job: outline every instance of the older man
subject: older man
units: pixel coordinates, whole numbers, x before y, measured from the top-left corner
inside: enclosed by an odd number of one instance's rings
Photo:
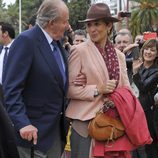
[[[64,51],[59,42],[60,39],[69,25],[69,12],[67,7],[62,0],[44,0],[39,9],[37,15],[37,23],[33,28],[22,33],[15,40],[11,46],[4,75],[4,82],[5,106],[14,124],[17,134],[17,140],[18,150],[21,158],[28,158],[30,155],[30,149],[33,141],[35,150],[34,155],[35,158],[44,158],[48,157],[53,158],[60,158],[63,149],[65,144],[66,128],[66,123],[64,115],[64,111],[66,107],[65,102],[66,104],[65,98],[68,86],[67,73],[67,62]]]
[[[77,45],[85,41],[86,41],[87,36],[85,31],[80,29],[74,31],[74,35],[73,44],[76,45]]]
[[[133,62],[137,60],[139,57],[139,48],[137,43],[133,43],[131,32],[127,29],[121,29],[118,33],[116,37],[115,38],[115,47],[125,54],[126,58],[127,68],[128,75],[130,83],[131,85],[133,81],[132,82],[133,68]]]

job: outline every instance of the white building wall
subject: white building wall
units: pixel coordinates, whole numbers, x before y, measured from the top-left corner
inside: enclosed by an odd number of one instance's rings
[[[130,5],[131,1],[129,4],[129,0],[91,0],[92,5],[93,3],[97,3],[100,2],[107,3],[109,6],[112,14],[115,15],[120,11],[125,11],[130,10]]]

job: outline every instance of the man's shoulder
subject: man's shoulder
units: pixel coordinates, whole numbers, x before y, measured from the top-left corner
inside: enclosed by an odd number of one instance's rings
[[[19,34],[15,40],[16,41],[20,41],[18,42],[23,41],[28,41],[26,40],[32,41],[32,45],[34,40],[35,42],[37,38],[38,39],[41,39],[42,41],[42,33],[41,29],[37,26],[34,27],[30,29],[26,30]]]
[[[24,36],[37,37],[34,35],[38,35],[42,32],[40,28],[38,27],[40,26],[35,25],[37,26],[34,26],[33,28],[23,31],[20,35]]]

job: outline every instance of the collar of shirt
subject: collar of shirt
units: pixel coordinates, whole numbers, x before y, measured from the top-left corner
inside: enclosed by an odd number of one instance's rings
[[[12,40],[8,45],[4,45],[3,48],[4,49],[6,47],[10,48],[14,40]]]
[[[38,24],[37,24],[44,34],[50,46],[52,51],[54,51],[54,46],[51,44],[53,40],[49,34]],[[63,57],[62,57],[60,49],[58,49],[62,62],[62,65],[65,72],[65,67]]]
[[[44,34],[47,40],[51,47],[52,49],[52,46],[54,51],[54,48],[52,44],[51,44],[53,40],[49,34],[38,24],[38,25]]]

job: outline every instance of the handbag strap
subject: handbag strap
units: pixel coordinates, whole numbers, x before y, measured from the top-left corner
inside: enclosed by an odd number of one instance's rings
[[[103,105],[104,106],[100,109],[100,113],[102,110],[103,113],[108,111],[110,108],[114,108],[115,106],[114,102],[108,99],[106,99]]]

